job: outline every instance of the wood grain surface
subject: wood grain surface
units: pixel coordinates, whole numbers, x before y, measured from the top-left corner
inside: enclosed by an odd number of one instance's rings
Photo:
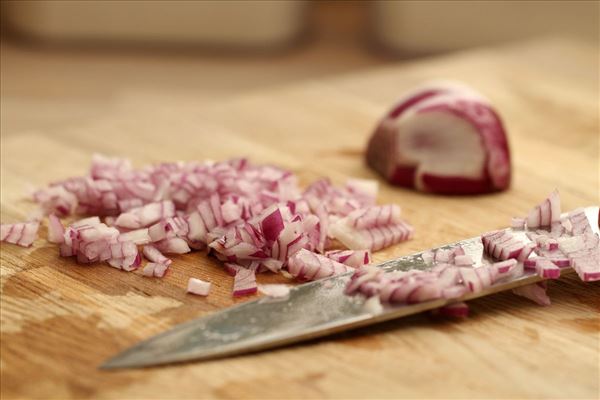
[[[242,300],[231,299],[232,279],[221,270],[218,262],[198,252],[173,258],[172,273],[164,279],[150,279],[103,265],[80,266],[59,256],[56,248],[45,242],[46,230],[43,226],[34,247],[27,249],[1,244],[1,398],[401,398],[597,398],[600,394],[600,283],[582,284],[574,275],[549,284],[552,306],[543,308],[507,292],[472,301],[472,315],[464,321],[442,320],[420,315],[261,354],[144,370],[100,371],[96,367],[109,356],[178,323],[216,311]],[[397,96],[415,84],[431,78],[459,79],[477,88],[495,103],[509,130],[515,176],[510,190],[499,194],[470,197],[439,197],[381,185],[380,201],[400,203],[405,217],[417,228],[414,240],[375,254],[377,262],[507,225],[511,216],[522,214],[556,186],[561,192],[564,209],[599,204],[599,149],[598,48],[561,39],[530,44],[472,51],[345,76],[259,91],[210,104],[187,97],[145,98],[142,93],[133,101],[106,114],[73,124],[1,136],[1,222],[22,220],[33,207],[25,195],[32,187],[86,171],[93,151],[131,158],[136,165],[166,160],[222,159],[245,155],[257,162],[275,163],[299,173],[303,184],[325,175],[340,183],[348,176],[378,178],[363,164],[363,147],[375,122]],[[213,291],[206,299],[185,294],[186,281],[191,276],[213,281]],[[259,281],[285,281],[281,276],[260,275]]]

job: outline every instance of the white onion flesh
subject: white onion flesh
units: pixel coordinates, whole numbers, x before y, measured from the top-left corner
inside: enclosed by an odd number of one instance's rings
[[[203,296],[208,296],[211,288],[211,283],[195,278],[190,278],[188,281],[187,292],[193,294]]]

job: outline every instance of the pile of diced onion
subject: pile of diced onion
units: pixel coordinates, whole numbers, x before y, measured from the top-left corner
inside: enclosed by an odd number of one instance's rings
[[[370,253],[411,238],[413,230],[400,216],[400,208],[396,205],[376,205],[377,181],[351,179],[342,187],[336,187],[327,179],[318,180],[300,191],[296,176],[290,172],[270,165],[253,165],[243,158],[222,162],[190,162],[166,163],[134,169],[128,160],[108,158],[95,154],[89,175],[71,178],[53,184],[34,193],[34,199],[48,218],[48,240],[60,246],[60,255],[75,258],[79,264],[106,262],[111,266],[126,271],[132,271],[142,267],[143,275],[151,277],[163,277],[172,266],[172,260],[166,255],[187,253],[193,250],[203,250],[223,261],[226,271],[234,276],[234,295],[253,293],[257,290],[255,274],[259,272],[282,272],[303,281],[313,280],[349,271],[370,263]],[[29,247],[37,237],[41,216],[28,222],[1,225],[0,240]],[[188,291],[206,296],[210,287],[195,281],[190,281]],[[88,216],[65,227],[60,219],[71,215]]]
[[[440,299],[456,302],[439,310],[443,315],[464,316],[468,313],[467,305],[459,300],[465,294],[481,292],[495,283],[507,278],[514,278],[534,272],[542,279],[558,279],[563,268],[572,267],[583,281],[600,281],[600,237],[592,230],[584,209],[578,209],[562,217],[558,191],[554,191],[546,200],[532,209],[526,218],[513,218],[512,230],[500,230],[486,233],[481,236],[484,252],[489,257],[482,260],[483,264],[476,266],[474,261],[461,246],[422,253],[422,259],[431,266],[425,270],[416,270],[387,272],[372,266],[362,267],[355,272],[346,288],[346,294],[361,294],[369,298],[376,298],[383,303],[400,303],[409,304]],[[542,305],[550,305],[550,300],[546,293],[546,281],[536,283],[514,289],[514,293],[528,298]],[[517,238],[513,232],[524,230],[531,242],[525,242]]]

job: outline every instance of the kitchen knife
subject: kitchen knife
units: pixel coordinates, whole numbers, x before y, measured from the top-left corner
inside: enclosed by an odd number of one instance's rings
[[[506,278],[477,293],[469,293],[458,299],[441,299],[414,304],[384,305],[382,310],[374,310],[370,307],[365,307],[365,299],[361,296],[348,296],[344,294],[344,288],[350,279],[352,272],[292,287],[287,298],[273,298],[265,297],[238,305],[213,314],[184,323],[144,341],[119,354],[102,365],[103,369],[146,367],[195,360],[203,360],[263,350],[373,324],[437,308],[447,304],[471,299],[537,282],[543,280],[533,271],[525,270],[525,274],[513,279]],[[381,263],[379,267],[387,271],[431,268],[423,261],[422,252]],[[466,252],[475,262],[474,267],[481,266],[484,257],[480,236],[439,247],[446,248],[462,245]],[[588,207],[586,213],[594,232],[598,233],[598,207]],[[530,242],[523,230],[514,230],[513,235],[525,242]],[[571,272],[572,268],[561,268],[561,274]]]

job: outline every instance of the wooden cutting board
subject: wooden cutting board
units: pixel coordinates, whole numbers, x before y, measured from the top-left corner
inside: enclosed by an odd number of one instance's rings
[[[32,249],[1,245],[1,365],[3,398],[373,398],[395,397],[482,398],[598,397],[599,393],[600,283],[583,284],[573,275],[549,284],[552,307],[541,307],[507,292],[471,302],[472,315],[464,321],[440,320],[421,315],[262,354],[154,369],[106,372],[95,369],[104,359],[142,339],[182,322],[252,298],[232,300],[232,279],[221,270],[217,261],[198,252],[174,258],[171,274],[164,279],[149,279],[102,265],[80,266],[58,256],[56,248],[45,242],[45,227]],[[375,254],[377,262],[507,225],[511,216],[521,215],[554,188],[560,189],[565,209],[599,204],[598,50],[594,47],[560,40],[529,45],[479,50],[367,71],[362,73],[251,93],[207,107],[188,99],[137,99],[136,107],[124,107],[104,117],[84,124],[2,137],[2,222],[22,220],[33,207],[24,196],[30,188],[75,174],[85,174],[93,151],[132,158],[136,165],[167,160],[221,159],[241,156],[286,167],[298,173],[303,184],[325,175],[340,183],[350,176],[378,179],[363,163],[363,147],[377,119],[401,92],[429,78],[459,79],[479,89],[497,105],[510,133],[514,173],[513,187],[504,193],[471,197],[444,197],[421,194],[381,184],[380,201],[400,203],[405,217],[417,228],[414,240]],[[193,276],[213,282],[213,291],[206,299],[185,294],[186,279]],[[263,275],[261,282],[284,281],[283,277]]]

